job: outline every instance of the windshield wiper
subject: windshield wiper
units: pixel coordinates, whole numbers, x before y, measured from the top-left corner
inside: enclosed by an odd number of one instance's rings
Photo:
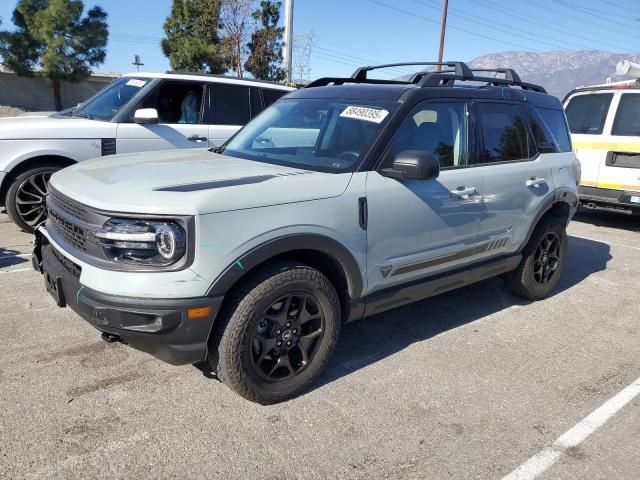
[[[217,154],[221,154],[224,152],[224,148],[220,146],[221,147],[214,147],[210,149],[209,150],[209,151]]]

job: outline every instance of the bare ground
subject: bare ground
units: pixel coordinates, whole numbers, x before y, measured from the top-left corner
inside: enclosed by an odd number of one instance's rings
[[[0,106],[0,117],[10,117],[19,115],[25,112],[24,111],[18,108],[17,108],[6,106]]]

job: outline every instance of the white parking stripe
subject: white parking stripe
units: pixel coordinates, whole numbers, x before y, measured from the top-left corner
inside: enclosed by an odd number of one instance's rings
[[[575,447],[581,443],[591,434],[610,419],[615,414],[640,393],[640,377],[635,381],[606,402],[557,439],[552,445],[529,459],[509,474],[502,480],[530,480],[534,479],[551,467],[567,449]]]
[[[30,253],[26,253],[22,254],[14,254],[10,255],[0,256],[0,260],[3,259],[7,259],[19,257],[22,258],[31,257],[32,254]]]
[[[0,274],[6,274],[22,272],[29,271],[34,271],[34,269],[32,268],[22,268],[20,269],[16,269],[10,270],[0,271]]]

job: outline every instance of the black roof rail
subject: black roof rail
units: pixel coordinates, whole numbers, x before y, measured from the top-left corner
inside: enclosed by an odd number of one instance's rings
[[[500,73],[504,74],[504,78],[507,80],[518,83],[521,83],[521,80],[518,74],[513,69],[507,68],[501,68],[489,69],[480,68],[476,69],[472,69],[472,72],[491,72]]]
[[[474,76],[471,70],[464,62],[459,62],[408,62],[360,67],[352,74],[351,78],[358,81],[367,80],[367,72],[378,69],[408,66],[447,66],[455,69],[455,74],[469,80]]]
[[[308,84],[306,88],[325,86],[330,84],[339,85],[351,83],[384,84],[409,85],[414,84],[418,87],[453,87],[457,81],[474,81],[496,86],[517,86],[525,90],[543,93],[547,93],[545,89],[541,86],[522,81],[517,73],[512,69],[506,68],[484,69],[471,69],[463,62],[406,62],[363,67],[357,68],[350,78],[332,77],[326,77],[318,79]],[[367,78],[367,73],[373,70],[385,68],[401,67],[402,66],[444,66],[449,68],[441,71],[433,70],[424,70],[414,73],[406,81],[398,79],[393,80],[371,79]],[[489,72],[502,73],[504,77],[492,77],[476,76],[473,72]]]

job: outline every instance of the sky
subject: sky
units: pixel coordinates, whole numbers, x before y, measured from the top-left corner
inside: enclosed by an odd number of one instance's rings
[[[444,59],[467,61],[484,54],[518,50],[532,51],[595,49],[621,53],[640,51],[640,0],[474,0],[449,0],[449,10]],[[437,59],[443,0],[295,0],[294,17],[294,49],[298,50],[305,44],[304,40],[312,33],[313,42],[309,58],[309,78],[350,75],[358,65],[410,61],[432,61]],[[110,37],[105,64],[96,70],[103,72],[127,73],[136,69],[131,63],[135,53],[141,57],[145,71],[166,71],[169,65],[158,44],[163,34],[162,25],[170,10],[172,0],[85,0],[85,7],[100,5],[108,14]],[[0,16],[3,20],[2,28],[11,27],[10,19],[16,0],[0,0]],[[295,55],[296,64],[305,63],[298,60],[307,56]],[[404,69],[389,73],[402,74]]]

